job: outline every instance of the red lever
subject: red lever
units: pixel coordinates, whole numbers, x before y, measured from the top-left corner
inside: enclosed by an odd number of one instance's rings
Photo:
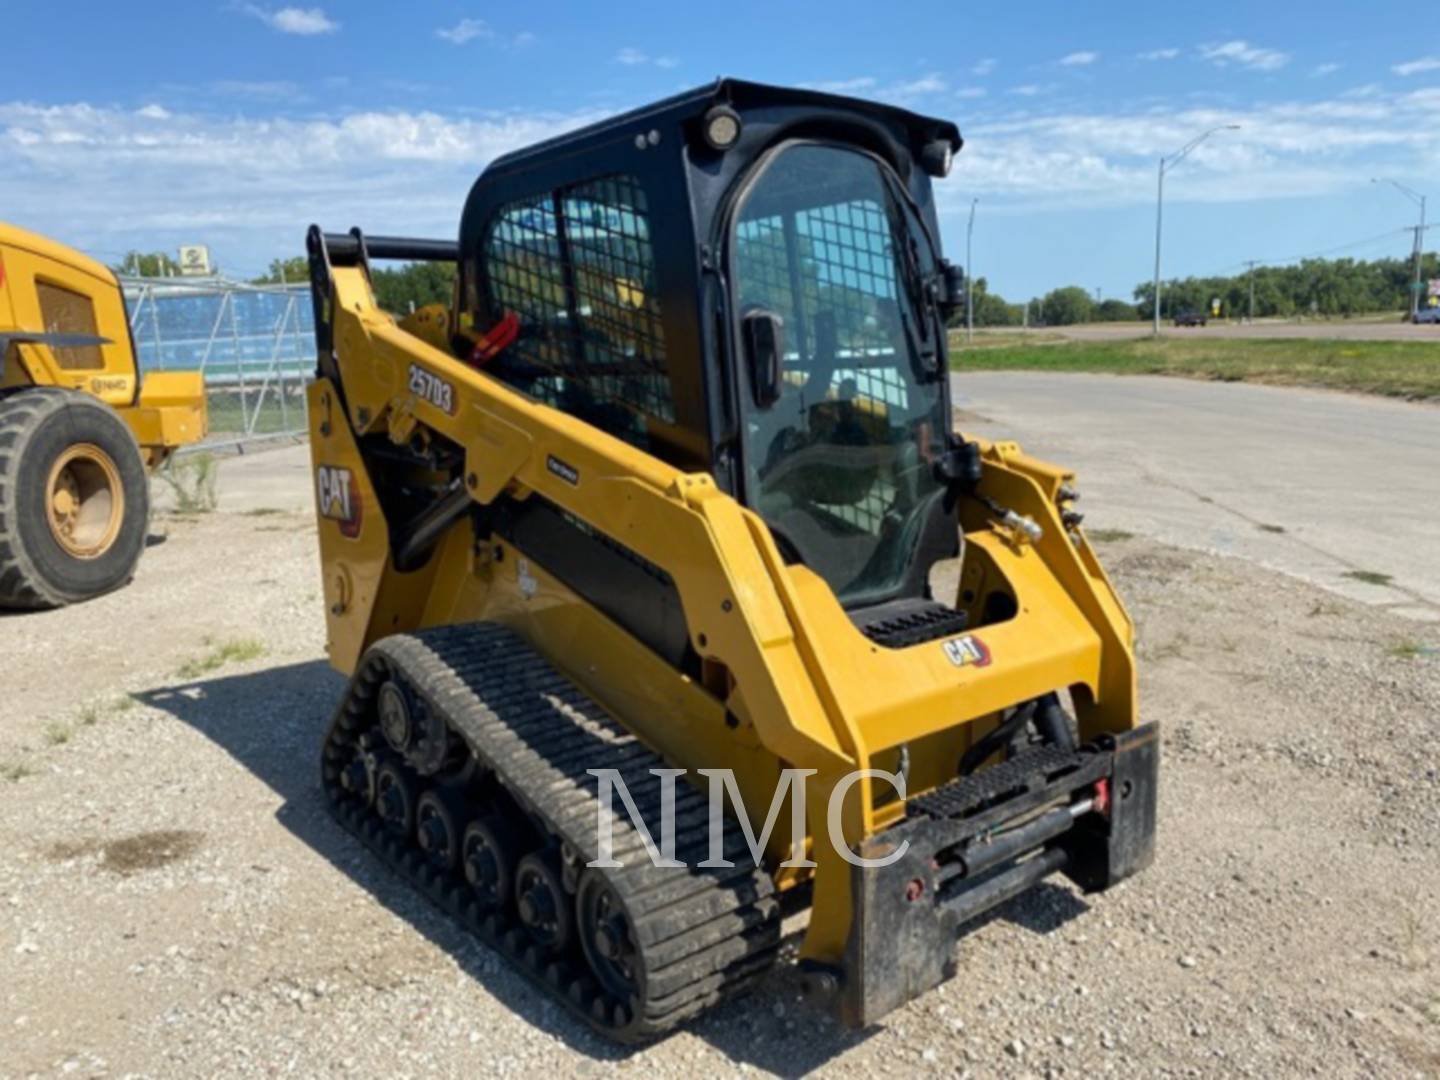
[[[483,366],[515,341],[518,336],[520,325],[518,316],[513,312],[508,312],[488,332],[478,337],[469,357],[469,362],[476,367]]]

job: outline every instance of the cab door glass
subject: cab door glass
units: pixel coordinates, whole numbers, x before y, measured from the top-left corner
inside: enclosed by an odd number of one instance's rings
[[[889,183],[878,160],[852,149],[801,143],[780,151],[746,193],[737,216],[730,252],[741,320],[761,314],[778,316],[783,328],[780,395],[772,404],[745,393],[744,457],[746,501],[760,512],[784,547],[826,579],[846,606],[877,602],[894,596],[903,583],[929,510],[941,493],[932,468],[947,426],[938,372],[936,332],[925,285],[936,264],[929,240]]]

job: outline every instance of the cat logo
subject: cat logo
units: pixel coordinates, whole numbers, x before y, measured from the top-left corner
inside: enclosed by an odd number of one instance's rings
[[[358,536],[361,522],[361,499],[355,488],[351,471],[345,468],[330,466],[320,466],[317,470],[317,501],[321,517],[337,521],[342,535],[351,538]]]
[[[987,646],[979,639],[970,634],[961,637],[945,641],[942,646],[948,659],[957,667],[969,665],[980,667],[988,666],[991,661],[991,655]]]
[[[416,364],[412,363],[409,368],[408,388],[411,393],[451,415],[455,412],[454,386]]]

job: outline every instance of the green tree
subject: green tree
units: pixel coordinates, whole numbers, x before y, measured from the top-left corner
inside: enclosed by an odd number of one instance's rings
[[[984,327],[1019,325],[1023,319],[1021,306],[1008,303],[1000,296],[989,291],[987,279],[982,276],[971,281],[974,325]],[[966,310],[963,303],[948,321],[951,327],[963,328],[966,323]]]
[[[409,263],[393,269],[372,269],[372,282],[377,302],[382,309],[402,317],[416,308],[432,303],[453,304],[457,268],[453,263],[439,262]]]
[[[1093,308],[1091,317],[1096,321],[1101,322],[1129,321],[1139,318],[1139,313],[1135,305],[1115,298],[1107,298]]]
[[[303,255],[288,258],[272,260],[266,273],[256,278],[252,279],[251,283],[256,285],[305,283],[309,281],[308,260]]]
[[[1090,321],[1093,305],[1092,297],[1085,289],[1078,286],[1066,286],[1051,291],[1044,296],[1040,304],[1045,325],[1069,325]]]
[[[1252,283],[1254,292],[1254,314],[1258,317],[1289,317],[1312,313],[1340,317],[1370,313],[1407,311],[1415,271],[1410,257],[1365,261],[1350,259],[1306,259],[1287,266],[1260,266],[1232,276],[1192,277],[1165,282],[1162,294],[1162,319],[1188,309],[1209,310],[1211,298],[1220,297],[1223,315],[1240,318],[1249,313]],[[1142,317],[1152,312],[1153,285],[1147,281],[1135,287],[1134,296]],[[1435,278],[1440,270],[1440,260],[1431,252],[1423,259],[1421,279]]]
[[[118,274],[143,277],[163,277],[180,275],[180,267],[178,261],[165,252],[154,252],[146,253],[130,250],[121,262],[111,267]]]

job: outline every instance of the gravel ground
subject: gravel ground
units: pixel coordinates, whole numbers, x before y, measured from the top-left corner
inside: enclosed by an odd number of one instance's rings
[[[7,659],[0,764],[0,1075],[606,1075],[939,1073],[977,1076],[1440,1076],[1439,771],[1434,739],[1440,692],[1436,631],[1241,562],[1109,534],[1101,549],[1140,626],[1142,710],[1164,724],[1160,855],[1150,872],[1098,898],[1048,884],[995,912],[959,944],[961,976],[863,1033],[844,1032],[802,1000],[792,970],[654,1047],[626,1052],[591,1036],[400,884],[331,822],[321,806],[315,763],[320,736],[343,682],[325,664],[312,522],[302,514],[253,512],[156,519],[156,539],[132,588],[77,609],[0,618],[0,651]]]

